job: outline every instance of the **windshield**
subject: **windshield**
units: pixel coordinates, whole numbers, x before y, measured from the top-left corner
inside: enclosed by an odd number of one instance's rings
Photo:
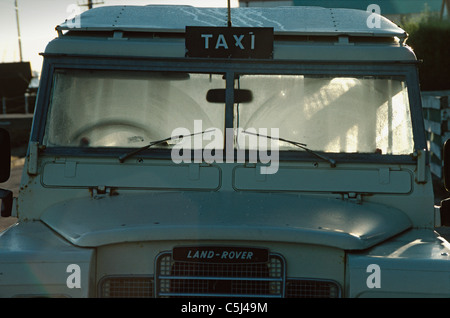
[[[235,100],[228,103],[233,109],[234,147],[238,149],[254,149],[259,143],[250,142],[253,135],[239,133],[245,131],[270,136],[273,129],[277,129],[278,137],[306,144],[310,150],[326,152],[401,154],[409,154],[413,152],[412,128],[406,83],[401,78],[368,76],[358,77],[291,75],[234,74],[234,87],[226,87],[226,74],[214,74],[163,72],[77,70],[57,70],[55,74],[44,142],[47,147],[57,146],[70,147],[115,147],[136,148],[145,146],[154,141],[168,138],[174,134],[185,135],[213,128],[222,133],[215,135],[214,147],[225,148],[225,127],[231,127],[226,122],[226,103],[230,90],[234,90]],[[189,143],[191,149],[208,147],[212,138],[205,135],[199,144],[192,139]],[[279,141],[279,150],[304,151],[291,143]],[[156,144],[155,148],[173,148],[173,143]]]
[[[141,147],[152,141],[164,139],[170,136],[175,128],[182,127],[193,131],[195,121],[200,120],[206,126],[224,129],[224,105],[212,104],[205,99],[208,90],[214,88],[225,88],[225,82],[222,75],[214,74],[203,74],[148,72],[110,71],[62,70],[55,73],[53,90],[47,128],[44,142],[48,146],[99,147]]]
[[[413,153],[412,130],[406,86],[403,81],[389,78],[366,77],[362,78],[346,77],[287,75],[246,75],[239,78],[239,87],[253,91],[254,100],[248,104],[236,104],[236,125],[244,130],[274,127],[279,128],[279,137],[304,143],[312,150],[328,152],[403,154]],[[282,141],[280,149],[299,150],[296,146]],[[255,143],[245,143],[250,145]]]

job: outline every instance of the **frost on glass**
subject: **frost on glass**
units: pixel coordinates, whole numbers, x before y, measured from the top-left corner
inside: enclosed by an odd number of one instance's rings
[[[226,81],[223,75],[163,72],[60,70],[55,73],[44,141],[45,146],[96,147],[140,147],[154,141],[170,137],[181,128],[188,134],[215,128],[222,132],[219,136],[225,136],[225,103],[209,103],[205,97],[210,89],[224,89]],[[278,137],[306,144],[312,150],[330,152],[394,154],[409,154],[413,152],[412,126],[405,82],[398,78],[357,77],[336,77],[321,75],[243,75],[236,77],[235,88],[251,90],[253,99],[234,106],[234,127],[236,132],[246,130],[270,135],[272,127],[278,129]],[[260,141],[254,142],[256,137],[240,133],[235,139],[237,148],[255,149],[265,143]],[[187,141],[195,149],[208,147],[211,143],[209,136],[197,136]],[[302,150],[288,143],[280,142],[279,150]],[[215,150],[224,146],[223,137],[214,141]],[[155,146],[160,147],[175,146],[173,142]],[[201,141],[196,145],[195,138]],[[200,129],[195,123],[201,123]]]
[[[224,128],[224,105],[211,104],[206,101],[206,92],[212,88],[225,88],[225,82],[221,75],[156,72],[62,70],[55,73],[44,144],[48,146],[112,147],[141,147],[152,141],[168,138],[176,128],[182,127],[194,133],[194,120],[201,120],[204,129],[211,127]],[[162,144],[154,147],[163,147],[166,145]]]
[[[361,78],[318,76],[246,75],[240,77],[238,85],[242,89],[250,89],[253,93],[253,101],[247,104],[235,105],[236,125],[245,130],[266,128],[270,133],[270,128],[279,128],[279,137],[307,144],[308,148],[319,151],[332,152],[398,154],[409,154],[413,152],[412,126],[405,83],[399,79],[369,77]],[[280,143],[280,150],[301,150],[287,143]],[[244,142],[249,148],[254,142]]]

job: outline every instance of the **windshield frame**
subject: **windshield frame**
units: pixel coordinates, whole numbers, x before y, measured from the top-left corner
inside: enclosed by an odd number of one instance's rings
[[[33,127],[30,140],[43,143],[52,90],[52,81],[55,71],[59,69],[115,70],[164,71],[222,74],[226,75],[226,88],[234,87],[234,77],[241,74],[286,75],[326,75],[343,77],[360,76],[400,77],[405,80],[409,100],[414,150],[427,149],[426,137],[421,108],[420,92],[417,79],[417,67],[415,62],[377,62],[357,61],[350,62],[298,61],[248,60],[182,58],[136,58],[130,59],[126,58],[106,57],[66,56],[51,54],[44,54],[44,62]],[[89,148],[67,147],[48,147],[42,152],[51,155],[81,156],[96,157],[114,157],[133,150],[133,148]],[[390,163],[413,162],[416,160],[410,155],[385,155],[362,153],[344,153],[318,152],[326,154],[339,162],[386,162]],[[228,88],[226,92],[225,117],[225,128],[233,128],[234,122],[234,91]],[[301,151],[288,151],[280,150],[279,161],[290,160],[309,161],[314,160],[311,154]],[[141,152],[139,156],[143,158],[156,159],[170,159],[171,150],[150,148]],[[248,150],[244,158],[248,159]]]

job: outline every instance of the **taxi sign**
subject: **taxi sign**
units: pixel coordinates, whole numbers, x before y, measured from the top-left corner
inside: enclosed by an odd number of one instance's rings
[[[186,48],[186,57],[193,57],[228,58],[241,58],[270,59],[273,55],[273,47],[274,35],[273,28],[259,28],[237,27],[199,27],[187,26],[185,42]]]

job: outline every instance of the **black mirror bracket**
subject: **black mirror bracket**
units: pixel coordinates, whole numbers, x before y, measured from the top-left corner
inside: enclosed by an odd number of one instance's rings
[[[449,192],[450,192],[450,139],[449,139],[447,140],[446,140],[443,146],[442,152],[443,164],[442,173],[444,184],[445,189]]]
[[[12,215],[13,199],[13,192],[9,190],[0,189],[1,209],[1,217],[9,217]]]
[[[10,136],[8,131],[2,128],[0,128],[0,183],[6,182],[8,180],[10,176],[11,160],[11,147]]]
[[[439,210],[440,214],[440,226],[450,226],[450,198],[448,198],[441,201],[441,205]]]
[[[445,189],[450,193],[450,139],[445,141],[442,152],[443,162],[443,166],[442,173],[444,185]],[[440,212],[440,216],[441,226],[450,226],[450,197],[441,201]]]

